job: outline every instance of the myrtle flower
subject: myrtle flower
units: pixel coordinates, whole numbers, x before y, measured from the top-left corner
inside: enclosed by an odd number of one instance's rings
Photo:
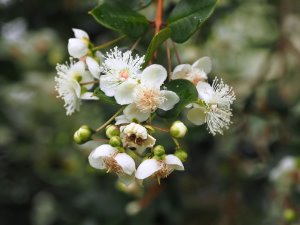
[[[147,129],[141,125],[136,123],[129,123],[131,124],[125,126],[121,126],[120,130],[121,130],[120,136],[122,140],[124,147],[131,147],[135,148],[138,153],[142,154],[145,149],[149,147],[153,147],[156,141],[157,140],[150,135],[149,136]]]
[[[211,61],[209,57],[202,57],[195,62],[191,65],[187,64],[183,64],[176,66],[172,74],[172,79],[185,79],[189,80],[196,85],[200,81],[205,81],[207,78],[207,74],[210,73],[212,66]]]
[[[82,90],[79,81],[86,82],[92,81],[93,79],[89,72],[85,71],[85,67],[84,63],[80,61],[76,63],[70,58],[70,63],[62,64],[58,64],[56,68],[57,72],[57,76],[55,78],[56,83],[55,88],[59,93],[59,97],[63,99],[65,103],[64,106],[66,109],[66,115],[70,115],[76,111],[79,111],[81,102],[81,99],[96,99],[92,95],[92,93],[88,92],[82,93]],[[91,88],[88,85],[87,88]]]
[[[170,154],[163,157],[165,158],[160,160],[155,158],[147,159],[142,162],[137,169],[135,176],[137,179],[142,180],[147,178],[151,176],[158,178],[158,182],[161,178],[165,178],[171,173],[175,170],[178,170],[183,171],[184,167],[182,163],[179,158],[172,154]]]
[[[134,161],[128,154],[124,153],[120,153],[117,148],[115,148],[108,144],[105,144],[100,146],[91,152],[88,158],[91,166],[97,169],[106,170],[108,171],[106,172],[111,172],[117,174],[119,177],[120,182],[124,183],[124,184],[128,185],[134,181],[135,166],[135,162]]]
[[[68,42],[68,51],[71,56],[75,58],[79,58],[83,57],[88,54],[89,48],[89,38],[88,34],[84,31],[80,29],[73,28],[72,30],[73,30],[75,38],[70,38]]]
[[[100,74],[102,71],[102,69],[100,65],[103,61],[103,56],[101,52],[97,50],[94,57],[88,56],[86,57],[85,61],[88,69],[95,79],[100,79]]]
[[[131,88],[131,84],[125,84],[119,87],[119,92],[115,94],[115,98],[122,102],[129,104],[124,110],[123,112],[126,118],[130,121],[137,119],[140,123],[148,119],[151,113],[152,113],[158,109],[162,109],[166,111],[172,109],[179,101],[179,97],[175,92],[166,90],[162,90],[160,89],[163,83],[167,77],[167,71],[161,65],[153,64],[144,70],[141,75],[140,83],[133,88]]]
[[[232,114],[231,109],[231,105],[235,99],[235,95],[231,87],[227,85],[215,78],[213,82],[212,86],[205,82],[199,81],[196,87],[198,91],[200,105],[195,106],[188,112],[187,117],[190,121],[196,125],[200,125],[206,122],[207,123],[209,132],[214,135],[217,133],[223,134],[223,129],[228,129],[231,122],[231,118]]]
[[[127,51],[123,53],[116,47],[109,52],[105,58],[103,65],[102,64],[104,74],[100,78],[100,87],[103,92],[108,96],[123,95],[120,92],[120,87],[125,84],[132,91],[137,83],[137,79],[140,73],[141,66],[144,62],[144,56],[140,58],[137,54],[134,58],[131,51]],[[117,102],[120,104],[127,104],[120,101],[116,98]]]

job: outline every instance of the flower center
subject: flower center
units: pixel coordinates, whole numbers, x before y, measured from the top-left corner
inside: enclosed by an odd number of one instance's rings
[[[191,82],[195,84],[196,86],[199,81],[204,81],[206,78],[206,73],[202,70],[194,68],[187,74],[187,79],[191,81]]]
[[[126,68],[124,69],[119,72],[119,76],[124,79],[126,79],[124,80],[128,79],[129,75],[129,70],[130,69]]]
[[[122,168],[113,157],[105,157],[103,160],[107,168],[107,172],[113,172],[117,174],[121,174],[123,173],[123,169]]]
[[[162,164],[162,166],[160,170],[158,170],[155,174],[154,172],[154,177],[155,175],[158,179],[162,178],[165,178],[174,170],[170,168],[165,162],[161,162]]]
[[[160,104],[164,102],[166,99],[161,93],[161,91],[157,88],[150,88],[144,87],[140,86],[142,87],[137,88],[136,93],[135,91],[136,97],[135,102],[137,107],[141,112],[146,113],[153,112],[158,108]]]

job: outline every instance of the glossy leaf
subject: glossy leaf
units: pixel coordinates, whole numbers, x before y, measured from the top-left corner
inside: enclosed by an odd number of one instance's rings
[[[106,2],[114,2],[119,4],[120,3],[127,6],[128,7],[134,10],[138,10],[146,7],[153,1],[151,0],[132,0],[128,1],[128,0],[127,1],[121,0],[106,0]]]
[[[151,41],[146,53],[145,58],[144,68],[146,66],[147,66],[152,57],[154,53],[159,47],[163,42],[169,38],[171,34],[171,30],[169,28],[165,28],[165,29],[160,30],[153,38]]]
[[[127,6],[121,3],[116,3],[112,2],[110,3],[104,3],[100,5],[93,9],[90,13],[95,19],[99,23],[109,29],[111,29],[126,35],[132,38],[137,38],[142,36],[149,28],[149,24],[146,18],[142,15],[131,9]]]
[[[171,119],[177,117],[181,111],[185,108],[185,106],[198,100],[198,93],[196,88],[193,83],[187,80],[183,79],[175,79],[177,80],[173,80],[166,84],[167,90],[173,91],[174,92],[179,96],[180,100],[175,106],[174,108],[168,111],[158,110],[157,113],[160,117]]]
[[[100,101],[115,105],[117,105],[117,104],[114,98],[113,97],[109,97],[105,95],[103,91],[99,89],[101,88],[98,87],[94,90],[93,95],[98,97],[100,100]]]
[[[217,0],[181,0],[176,6],[170,15],[167,21],[168,26],[172,32],[171,37],[173,41],[180,43],[187,41],[200,27],[205,20],[211,15],[215,7]]]

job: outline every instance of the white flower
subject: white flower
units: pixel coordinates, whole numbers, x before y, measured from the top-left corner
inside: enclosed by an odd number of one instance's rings
[[[151,176],[157,177],[158,181],[161,178],[165,178],[171,173],[175,170],[179,170],[183,171],[184,167],[182,163],[179,158],[172,154],[166,155],[163,160],[158,160],[154,158],[150,159],[147,159],[142,162],[137,169],[135,176],[137,179],[142,180],[147,178]]]
[[[235,95],[231,87],[225,84],[224,84],[222,80],[218,83],[218,79],[216,77],[213,82],[212,86],[205,82],[199,81],[196,87],[199,95],[199,99],[204,105],[197,106],[193,104],[194,108],[188,112],[187,117],[190,121],[196,125],[200,125],[206,122],[208,126],[209,132],[214,135],[217,133],[223,134],[223,128],[227,129],[231,123],[231,118],[232,114],[231,109],[231,105],[235,99]]]
[[[122,94],[117,92],[119,92],[119,88],[122,84],[126,84],[132,91],[137,83],[137,79],[139,75],[141,67],[144,61],[144,56],[140,57],[136,54],[135,58],[131,55],[132,53],[131,51],[127,51],[123,53],[116,47],[108,53],[104,61],[103,65],[103,71],[105,74],[100,77],[100,87],[103,92],[108,96],[115,96],[116,92],[120,95]],[[123,102],[118,102],[118,99],[116,99],[119,104],[127,104]]]
[[[185,79],[189,80],[196,85],[200,81],[205,81],[207,78],[207,74],[210,73],[212,65],[209,57],[202,57],[195,62],[191,65],[187,64],[183,64],[176,66],[172,74],[172,79]]]
[[[149,135],[146,128],[139,124],[133,123],[128,124],[130,125],[120,127],[121,132],[120,136],[122,140],[124,147],[131,147],[136,148],[136,151],[140,154],[142,154],[145,149],[149,147],[153,147],[156,141],[157,140],[150,135]]]
[[[115,148],[107,144],[105,144],[100,146],[91,152],[88,159],[91,166],[97,169],[106,170],[108,171],[106,172],[112,172],[118,175],[121,182],[127,185],[128,185],[134,181],[135,166],[135,162],[134,161],[129,155],[125,153],[121,153]]]
[[[278,166],[271,170],[270,175],[270,179],[275,181],[283,175],[285,175],[291,172],[297,168],[296,162],[295,158],[294,158],[290,156],[285,156],[287,157],[282,158]]]
[[[161,90],[160,88],[167,77],[167,71],[161,65],[153,64],[144,70],[141,75],[140,84],[133,87],[129,84],[123,84],[119,89],[119,93],[116,93],[115,98],[122,102],[131,103],[124,110],[124,114],[126,118],[130,121],[137,119],[140,123],[148,119],[151,113],[152,113],[158,108],[162,109],[166,111],[172,109],[180,100],[176,93],[172,91],[165,90]]]
[[[75,58],[80,58],[86,55],[88,55],[87,54],[89,50],[89,37],[87,33],[85,31],[78,29],[73,28],[72,30],[73,30],[75,38],[70,38],[68,42],[68,51],[71,56]]]
[[[102,68],[100,67],[100,63],[104,62],[103,61],[103,56],[101,52],[100,51],[96,51],[95,56],[94,58],[89,56],[87,56],[85,60],[86,62],[87,67],[90,72],[93,76],[94,78],[99,79],[100,79],[100,73],[102,72]]]
[[[80,106],[81,102],[81,99],[96,99],[92,95],[92,93],[88,92],[82,94],[81,87],[78,81],[88,82],[93,80],[92,76],[87,72],[85,71],[85,67],[84,63],[80,61],[75,64],[71,58],[70,60],[70,64],[66,63],[67,64],[58,64],[56,68],[57,70],[57,75],[55,78],[56,83],[55,88],[58,92],[60,97],[65,101],[64,107],[66,108],[66,115],[70,115],[76,111],[79,111]],[[89,86],[86,87],[89,88]]]

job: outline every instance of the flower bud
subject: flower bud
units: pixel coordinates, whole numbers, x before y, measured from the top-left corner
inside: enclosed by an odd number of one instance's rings
[[[106,128],[106,135],[108,138],[112,138],[114,136],[118,136],[120,135],[120,131],[118,127],[114,125],[108,125]]]
[[[172,137],[176,138],[180,138],[184,137],[187,132],[187,127],[180,121],[175,121],[172,125],[170,129],[170,133],[172,136]]]
[[[118,136],[114,136],[110,138],[109,144],[113,147],[121,147],[122,146],[122,142],[120,137]]]
[[[163,146],[162,145],[159,145],[155,146],[153,150],[154,154],[154,156],[161,157],[165,155],[165,150]]]
[[[93,136],[94,131],[86,125],[83,125],[75,132],[73,137],[75,142],[78,144],[83,144],[90,140],[91,140],[92,134]]]
[[[174,154],[175,156],[179,158],[182,162],[185,162],[187,160],[188,156],[187,152],[182,149],[177,149]]]
[[[284,216],[285,221],[289,222],[293,222],[295,221],[297,216],[296,217],[296,213],[293,209],[289,208],[287,209],[285,209],[283,213],[283,218]]]

